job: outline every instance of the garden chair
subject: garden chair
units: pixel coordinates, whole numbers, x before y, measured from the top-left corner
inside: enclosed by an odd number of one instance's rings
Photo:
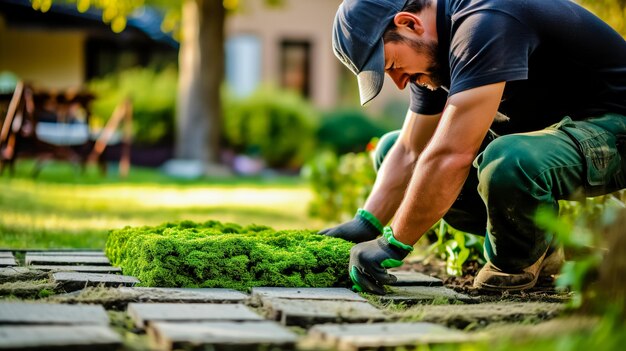
[[[15,160],[19,157],[31,156],[36,158],[33,176],[37,176],[47,162],[54,159],[70,161],[83,171],[88,162],[97,162],[102,172],[106,171],[104,160],[101,156],[115,130],[121,121],[126,120],[122,145],[122,156],[120,160],[120,172],[124,177],[128,172],[130,161],[130,139],[132,112],[130,101],[126,100],[117,108],[101,134],[94,141],[89,128],[90,104],[95,96],[87,92],[71,90],[60,92],[36,90],[20,81],[12,94],[0,132],[0,175],[8,164],[13,175]]]

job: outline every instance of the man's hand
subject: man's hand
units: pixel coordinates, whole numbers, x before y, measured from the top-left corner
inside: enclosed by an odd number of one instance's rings
[[[321,234],[342,239],[356,243],[359,243],[375,239],[382,231],[382,225],[374,215],[363,209],[359,209],[356,214],[353,220],[344,223],[335,227],[326,229],[319,232]]]
[[[351,249],[349,268],[349,274],[351,279],[354,284],[353,289],[360,292],[366,292],[381,295],[385,295],[385,290],[383,286],[393,283],[398,279],[396,277],[387,273],[386,269],[401,266],[403,260],[413,249],[413,247],[402,243],[396,240],[393,234],[391,227],[385,227],[381,238],[356,245]]]

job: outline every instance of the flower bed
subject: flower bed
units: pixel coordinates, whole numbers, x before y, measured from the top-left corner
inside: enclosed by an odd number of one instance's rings
[[[245,227],[213,221],[202,223],[184,221],[179,223],[168,223],[154,227],[128,227],[110,232],[106,246],[106,254],[113,265],[121,267],[124,273],[139,278],[142,286],[165,287],[180,287],[229,288],[245,291],[251,287],[262,286],[287,287],[318,287],[345,286],[347,282],[347,270],[350,249],[353,244],[343,240],[322,236],[311,231],[297,230],[276,231],[268,227],[253,225]]]

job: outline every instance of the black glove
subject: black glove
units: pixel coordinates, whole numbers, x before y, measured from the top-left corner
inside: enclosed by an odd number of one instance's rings
[[[332,228],[324,229],[318,233],[321,234],[342,239],[356,243],[358,243],[373,240],[382,233],[382,226],[378,219],[371,213],[363,209],[359,209],[356,214],[353,220],[341,224]]]
[[[353,290],[360,292],[366,292],[381,295],[385,295],[385,290],[383,286],[396,282],[397,278],[392,275],[387,273],[386,269],[401,266],[403,260],[413,249],[413,247],[400,242],[394,238],[391,227],[384,227],[383,236],[378,239],[358,244],[351,248],[349,267],[349,274],[353,284]]]

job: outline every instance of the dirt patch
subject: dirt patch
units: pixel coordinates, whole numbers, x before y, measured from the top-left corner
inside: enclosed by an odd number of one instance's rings
[[[572,295],[568,292],[557,291],[554,285],[555,277],[549,277],[541,278],[537,285],[531,289],[518,292],[491,292],[481,291],[473,287],[474,278],[482,266],[478,262],[474,261],[468,262],[464,267],[464,271],[462,276],[452,276],[446,273],[446,269],[445,262],[438,260],[430,260],[426,263],[419,261],[413,261],[405,263],[402,267],[403,270],[412,270],[426,274],[443,280],[445,286],[461,293],[478,298],[480,303],[497,302],[501,301],[516,302],[533,302],[564,303],[569,301]]]
[[[445,325],[452,328],[466,330],[476,330],[481,329],[493,323],[511,323],[534,324],[557,317],[562,314],[565,309],[564,304],[554,303],[547,303],[531,302],[527,303],[505,302],[498,303],[490,303],[467,305],[429,305],[415,306],[401,312],[397,312],[393,314],[393,318],[403,322],[408,321],[417,321],[430,322]]]

